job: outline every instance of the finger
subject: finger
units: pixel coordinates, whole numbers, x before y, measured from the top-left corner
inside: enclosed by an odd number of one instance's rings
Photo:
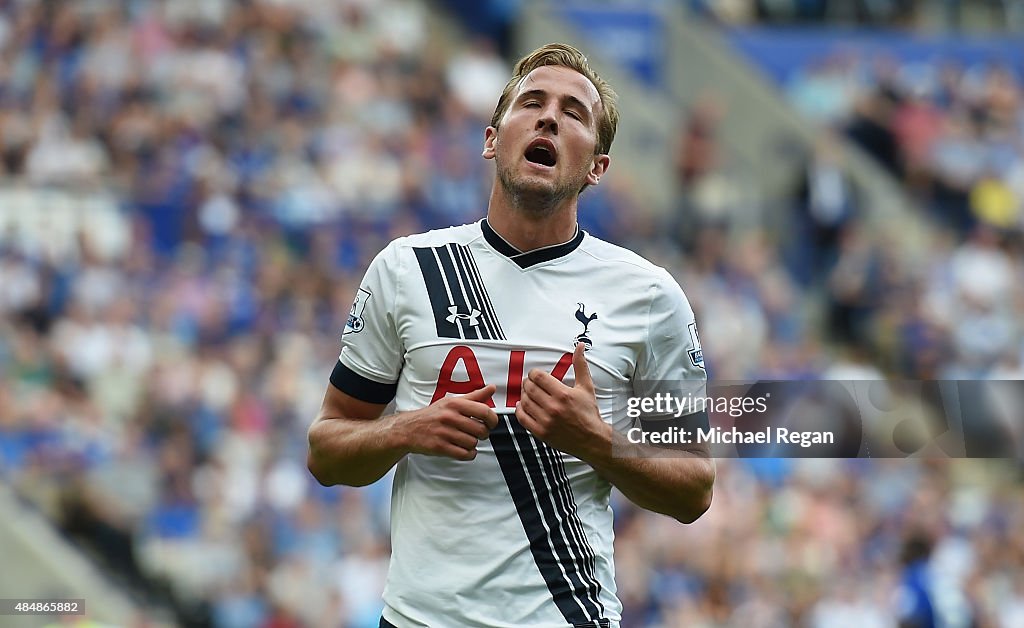
[[[494,409],[489,406],[480,403],[479,406],[470,416],[482,422],[486,426],[488,430],[493,429],[497,426],[499,419],[497,414]]]
[[[482,420],[490,431],[497,427],[499,420],[497,413],[492,409],[488,407],[488,412],[481,416],[475,417]]]
[[[481,420],[474,417],[469,417],[455,425],[456,429],[471,435],[478,440],[484,440],[489,437],[490,429]]]
[[[581,342],[576,345],[573,357],[573,365],[575,376],[575,387],[594,393],[595,389],[587,360],[585,356],[585,344]]]
[[[538,384],[527,378],[523,383],[521,390],[521,394],[523,398],[529,397],[533,402],[546,408],[550,408],[554,401],[554,397]],[[563,386],[563,389],[568,388]]]
[[[472,460],[476,454],[476,446],[478,441],[470,436],[463,434],[459,436],[452,436],[459,433],[453,430],[452,432],[438,435],[430,445],[425,445],[416,451],[424,455],[448,457],[460,460]]]
[[[461,461],[470,461],[476,458],[477,452],[476,448],[468,449],[449,444],[446,444],[437,454]]]
[[[490,399],[496,390],[496,385],[491,384],[461,396],[460,398],[485,403]]]
[[[548,394],[554,396],[570,388],[562,382],[550,374],[540,369],[530,369],[526,379],[531,382]]]
[[[523,408],[526,413],[538,423],[545,423],[550,422],[551,417],[549,412],[528,395],[524,393],[519,403],[519,407]]]
[[[454,412],[443,417],[442,422],[445,427],[458,433],[469,435],[476,440],[486,439],[489,435],[490,430],[481,420],[474,417]]]
[[[497,425],[498,421],[498,417],[494,409],[481,402],[473,401],[469,401],[464,398],[455,398],[452,402],[452,408],[464,416],[476,419],[486,425],[488,429],[494,429]]]
[[[521,401],[516,403],[515,412],[516,416],[520,424],[528,431],[532,434],[536,434],[538,430],[539,426],[537,422],[525,409]]]
[[[445,442],[456,447],[467,450],[476,449],[479,439],[476,435],[462,430],[454,429],[446,432],[442,437]],[[480,427],[479,423],[475,424]]]

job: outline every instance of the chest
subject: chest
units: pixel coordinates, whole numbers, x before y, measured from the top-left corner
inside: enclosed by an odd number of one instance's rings
[[[645,289],[622,285],[598,270],[556,264],[523,272],[505,260],[474,257],[450,250],[447,256],[424,250],[406,280],[396,322],[405,351],[406,378],[418,388],[458,393],[462,381],[467,392],[480,385],[495,384],[499,389],[497,404],[503,399],[513,407],[523,375],[533,368],[544,369],[570,385],[574,380],[570,358],[576,343],[584,343],[596,386],[610,391],[630,380],[647,337],[648,296]],[[455,391],[443,386],[455,382]]]

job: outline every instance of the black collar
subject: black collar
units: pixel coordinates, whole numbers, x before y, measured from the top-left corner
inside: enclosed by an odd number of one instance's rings
[[[544,262],[556,259],[567,255],[580,246],[586,233],[577,226],[574,235],[569,241],[560,244],[552,245],[524,252],[519,250],[508,242],[491,227],[485,217],[480,223],[484,237],[493,248],[510,259],[523,269]]]

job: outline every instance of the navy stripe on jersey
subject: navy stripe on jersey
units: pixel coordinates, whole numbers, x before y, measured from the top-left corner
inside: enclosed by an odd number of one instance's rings
[[[594,553],[586,540],[564,468],[559,474],[551,460],[542,450],[551,448],[533,437],[520,424],[514,414],[501,414],[499,425],[491,432],[490,440],[528,540],[532,555],[556,606],[568,623],[575,627],[606,628],[610,623],[599,600],[601,587],[596,577]]]
[[[481,314],[485,313],[485,309],[471,278],[469,270],[462,257],[460,247],[454,244],[449,244],[447,250],[456,268],[461,287],[471,308]],[[484,339],[493,339],[498,338],[494,328],[489,322],[489,317],[482,316],[478,318],[479,329]]]
[[[449,315],[448,309],[451,298],[441,273],[441,268],[435,256],[433,248],[413,248],[422,273],[435,319],[436,330],[439,337],[452,338],[461,338],[460,328],[446,319]]]
[[[538,483],[536,487],[545,489],[546,498],[537,500],[544,510],[553,512],[564,542],[579,571],[574,571],[570,574],[583,587],[588,601],[597,606],[599,618],[604,615],[604,608],[600,600],[601,587],[596,575],[596,556],[586,537],[577,509],[574,496],[559,453],[547,444],[536,439],[520,426],[514,433],[517,444],[527,459],[526,453],[532,451],[536,459],[540,463],[542,486]],[[582,626],[592,626],[595,624],[585,622]],[[512,419],[519,425],[513,414]],[[527,467],[533,469],[528,462]]]
[[[552,493],[562,511],[568,514],[568,529],[575,547],[579,549],[578,556],[582,564],[581,573],[589,596],[597,605],[602,615],[604,614],[604,607],[600,600],[601,585],[597,577],[596,554],[588,540],[579,515],[572,488],[559,454],[555,449],[536,439],[532,439],[537,446],[537,453],[549,477],[555,478],[556,484]]]
[[[497,317],[468,247],[452,243],[437,247],[413,248],[422,273],[433,313],[438,337],[462,339],[504,339]]]
[[[434,254],[441,267],[451,300],[448,309],[447,319],[454,320],[460,327],[463,333],[462,337],[468,339],[480,339],[479,318],[473,321],[470,314],[476,310],[469,306],[464,290],[461,283],[461,279],[456,271],[447,246],[433,247]],[[455,311],[450,310],[452,305],[456,307]],[[471,318],[461,318],[467,316]]]
[[[501,339],[505,339],[505,335],[495,311],[493,305],[484,285],[481,274],[474,258],[468,247],[458,247],[461,255],[465,260],[468,268],[470,280],[483,302],[484,308],[487,315],[487,319],[495,328],[496,333],[495,337]]]

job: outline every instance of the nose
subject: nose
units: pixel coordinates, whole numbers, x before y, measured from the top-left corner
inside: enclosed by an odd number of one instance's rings
[[[556,116],[552,107],[545,107],[541,112],[538,118],[535,126],[535,130],[539,131],[547,129],[553,134],[557,135],[558,131],[558,125]]]

